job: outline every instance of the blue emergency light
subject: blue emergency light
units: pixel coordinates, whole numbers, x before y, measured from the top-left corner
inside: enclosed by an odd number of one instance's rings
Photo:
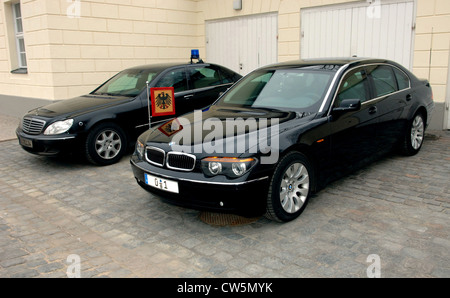
[[[199,51],[198,49],[192,49],[191,52],[191,59],[198,59],[200,58]]]
[[[203,63],[202,59],[200,59],[200,57],[199,50],[197,49],[192,49],[191,52],[191,64],[193,64],[193,59],[197,59],[198,61],[198,63]]]

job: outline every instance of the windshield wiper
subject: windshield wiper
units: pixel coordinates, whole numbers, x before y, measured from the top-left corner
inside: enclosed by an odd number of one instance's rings
[[[315,113],[312,112],[296,112],[297,116],[297,118],[303,118],[311,115]]]
[[[109,96],[117,96],[116,94],[104,92],[97,92],[93,93],[90,94],[94,95],[99,95],[106,96],[104,95]]]

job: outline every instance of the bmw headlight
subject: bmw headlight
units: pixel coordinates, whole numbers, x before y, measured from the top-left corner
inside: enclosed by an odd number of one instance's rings
[[[44,135],[56,135],[65,133],[72,127],[74,120],[72,119],[67,119],[69,120],[62,121],[58,121],[48,126],[44,133]]]
[[[230,178],[235,178],[240,177],[247,173],[256,163],[256,159],[252,158],[238,159],[240,158],[232,158],[224,157],[226,158],[216,157],[209,157],[202,160],[202,168],[203,172],[206,176],[211,177],[219,175],[224,175]]]
[[[139,158],[139,159],[143,159],[145,152],[145,147],[143,143],[142,142],[138,140],[136,143],[136,153]]]

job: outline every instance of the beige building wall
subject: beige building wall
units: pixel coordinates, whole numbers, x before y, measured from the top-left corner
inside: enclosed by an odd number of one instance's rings
[[[17,67],[14,55],[14,40],[8,40],[14,33],[11,19],[11,4],[18,1],[0,0],[0,94],[51,99],[65,99],[87,93],[122,69],[138,65],[171,61],[188,61],[190,57],[190,50],[202,43],[198,33],[199,21],[196,1],[184,0],[21,0],[28,67],[28,74],[12,74],[11,71]]]
[[[31,74],[10,74],[11,70],[18,68],[17,56],[15,50],[14,27],[14,23],[12,15],[12,4],[16,1],[1,0],[0,10],[0,92],[3,94],[23,96],[37,97],[41,95],[45,97],[51,97],[52,85],[52,76],[50,67],[51,63],[49,52],[49,38],[43,20],[46,8],[44,1],[22,1],[23,9],[22,22],[25,29],[24,34],[27,44],[28,63],[35,71],[35,75]]]
[[[278,62],[300,58],[301,9],[311,7],[354,2],[359,3],[367,1],[339,0],[243,0],[242,10],[233,10],[233,0],[21,0],[28,65],[28,74],[11,74],[17,60],[12,52],[11,29],[11,0],[0,0],[0,94],[53,99],[64,99],[87,93],[115,73],[127,67],[163,61],[185,61],[189,59],[190,49],[199,47],[202,58],[207,61],[205,34],[205,21],[271,12],[278,12]],[[420,77],[430,79],[434,89],[435,102],[443,104],[446,98],[450,50],[450,0],[415,0],[416,14],[416,24],[413,54],[413,71]]]
[[[418,4],[416,24],[416,33],[414,53],[414,72],[417,76],[429,79],[432,85],[434,94],[435,101],[439,103],[444,103],[448,86],[446,86],[448,73],[450,52],[450,0],[419,0]]]

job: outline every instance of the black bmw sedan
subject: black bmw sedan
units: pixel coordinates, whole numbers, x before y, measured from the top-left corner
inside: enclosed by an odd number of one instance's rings
[[[375,59],[350,58],[337,60],[306,60],[282,63],[261,68],[249,74],[225,93],[209,108],[188,114],[143,133],[138,139],[131,163],[135,178],[140,186],[159,197],[180,205],[223,212],[238,212],[244,214],[264,214],[275,221],[286,222],[295,219],[303,212],[311,195],[331,181],[365,165],[389,151],[397,149],[407,156],[417,154],[421,149],[434,105],[432,91],[428,81],[419,79],[401,65],[391,61]]]
[[[137,137],[149,128],[148,101],[146,83],[149,82],[149,87],[173,87],[175,92],[175,102],[176,114],[180,115],[207,106],[216,101],[219,95],[240,79],[240,75],[222,66],[205,63],[178,64],[174,63],[167,63],[135,67],[120,72],[89,94],[79,97],[54,103],[31,111],[25,115],[16,132],[19,142],[23,149],[34,154],[50,156],[59,155],[74,152],[81,152],[93,163],[99,165],[112,165],[121,159],[129,146],[133,146]],[[152,126],[165,121],[172,116],[161,116],[152,119]]]

